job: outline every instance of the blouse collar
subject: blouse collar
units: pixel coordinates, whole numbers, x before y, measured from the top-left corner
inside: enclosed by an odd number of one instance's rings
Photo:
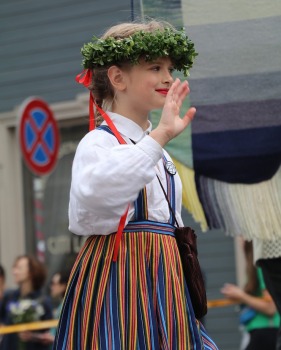
[[[148,121],[149,125],[147,129],[143,130],[138,124],[131,120],[119,114],[107,111],[106,113],[107,113],[122,136],[124,136],[136,142],[139,142],[142,138],[150,133],[152,129],[152,125],[150,121]],[[103,122],[102,125],[106,125],[106,122]]]

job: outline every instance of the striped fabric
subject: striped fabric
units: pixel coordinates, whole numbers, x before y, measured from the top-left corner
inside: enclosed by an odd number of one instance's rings
[[[227,183],[254,184],[269,180],[277,173],[281,163],[281,86],[280,82],[281,72],[281,50],[279,34],[281,27],[281,3],[273,0],[260,0],[255,8],[251,8],[251,2],[242,0],[230,0],[226,2],[215,0],[211,3],[207,0],[202,0],[199,5],[196,0],[192,0],[183,6],[184,23],[187,27],[187,31],[194,41],[199,54],[190,77],[192,103],[197,109],[196,117],[192,124],[192,148],[194,169],[197,175],[206,177]]]
[[[89,237],[80,253],[72,270],[53,349],[60,350],[85,350],[94,349],[99,350],[122,349],[126,350],[165,349],[176,350],[217,349],[213,342],[208,336],[200,323],[195,319],[188,292],[184,279],[179,255],[173,233],[173,227],[168,224],[161,224],[161,233],[159,233],[159,223],[147,222],[130,223],[122,237],[118,260],[115,264],[111,260],[115,237],[114,235]],[[133,227],[138,228],[150,224],[150,231],[133,231]]]

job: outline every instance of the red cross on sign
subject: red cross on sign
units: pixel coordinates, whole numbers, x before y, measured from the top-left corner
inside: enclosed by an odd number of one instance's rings
[[[46,102],[38,98],[30,98],[24,101],[20,109],[19,136],[20,145],[23,157],[28,168],[34,173],[38,175],[44,175],[52,171],[57,161],[59,146],[59,130],[55,119],[51,110]]]

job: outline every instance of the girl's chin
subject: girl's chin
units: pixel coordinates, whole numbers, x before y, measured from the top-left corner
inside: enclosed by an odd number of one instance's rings
[[[163,108],[165,103],[165,96],[162,97],[162,98],[157,101],[157,103],[155,103],[156,109],[161,108]]]

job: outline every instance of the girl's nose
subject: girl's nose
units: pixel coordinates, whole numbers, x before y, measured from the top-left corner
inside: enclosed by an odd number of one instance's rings
[[[166,70],[168,71],[165,71],[165,73],[163,77],[163,83],[168,84],[172,84],[174,79],[173,78],[172,74],[170,70]]]

